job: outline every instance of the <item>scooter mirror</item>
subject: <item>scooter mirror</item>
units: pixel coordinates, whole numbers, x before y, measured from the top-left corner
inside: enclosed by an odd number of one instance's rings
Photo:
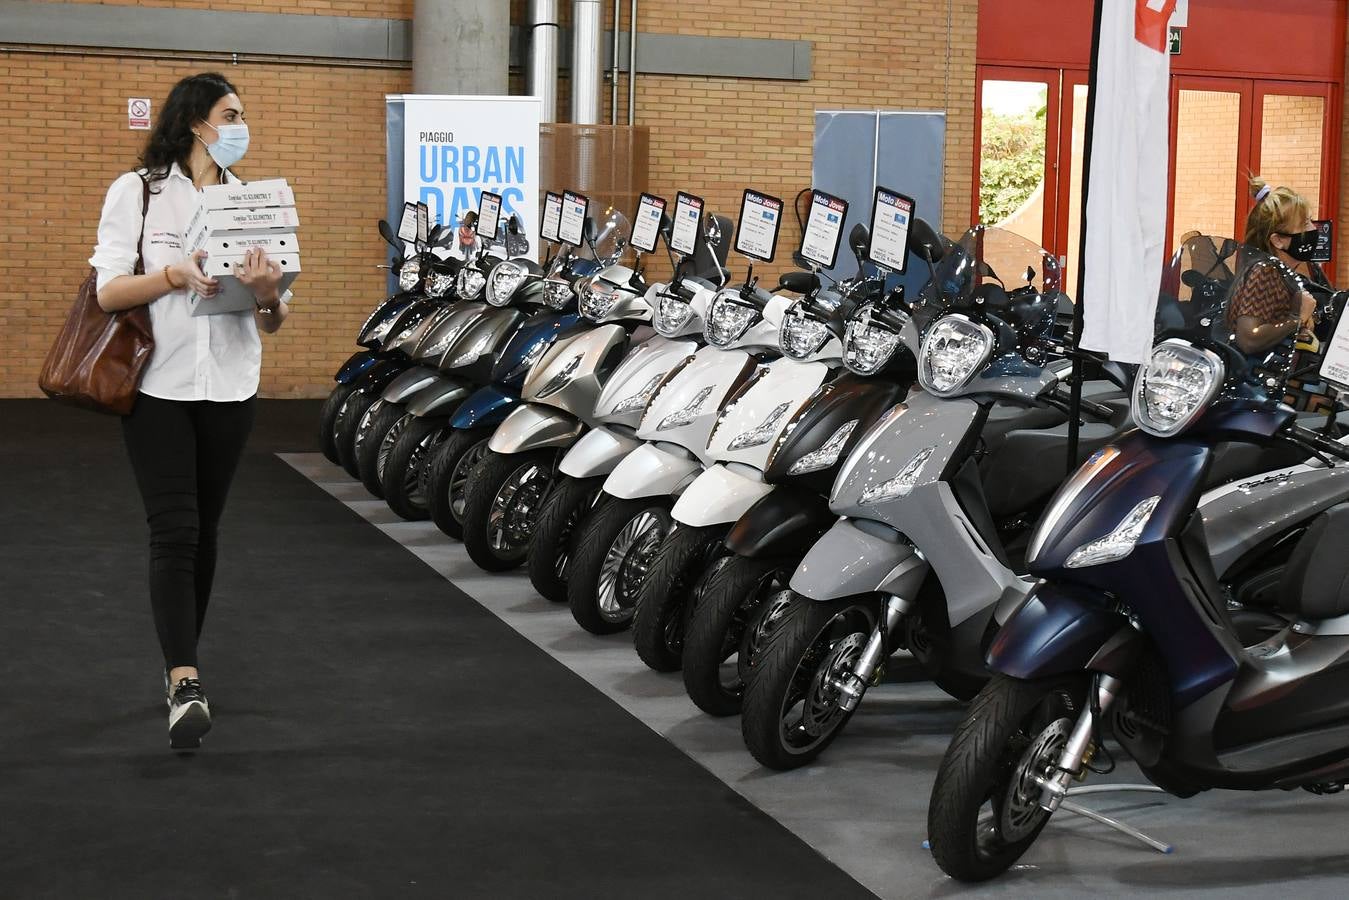
[[[923,219],[915,216],[911,222],[908,239],[908,245],[910,250],[929,263],[935,263],[941,260],[945,253],[944,244],[941,238],[933,228]]]
[[[851,230],[849,236],[849,245],[857,258],[864,258],[869,251],[870,243],[870,233],[866,224],[859,222]]]
[[[807,294],[819,287],[819,280],[813,272],[803,271],[786,272],[779,277],[778,289],[800,294]]]
[[[801,252],[798,250],[792,253],[792,260],[795,265],[802,269],[810,269],[812,266],[811,262],[807,260]]]
[[[715,248],[721,245],[722,237],[722,231],[720,222],[716,216],[709,214],[704,218],[704,237],[706,242],[711,246]]]
[[[378,225],[379,233],[384,240],[397,250],[401,250],[400,242],[387,220],[380,219]]]

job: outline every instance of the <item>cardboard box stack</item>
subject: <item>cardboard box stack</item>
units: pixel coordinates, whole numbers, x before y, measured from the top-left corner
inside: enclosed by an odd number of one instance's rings
[[[284,178],[263,181],[208,186],[203,189],[200,203],[187,228],[186,245],[189,254],[203,248],[208,254],[203,266],[205,274],[220,279],[221,291],[212,299],[203,299],[193,291],[189,296],[193,316],[253,309],[253,294],[232,275],[248,250],[260,246],[282,269],[281,291],[287,290],[300,271],[299,243],[296,234],[299,224],[293,193]]]

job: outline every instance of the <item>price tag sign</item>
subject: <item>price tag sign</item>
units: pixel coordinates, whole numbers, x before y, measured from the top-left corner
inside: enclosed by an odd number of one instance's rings
[[[650,253],[655,251],[658,242],[660,226],[667,204],[667,200],[654,195],[641,193],[639,203],[633,225],[631,243],[639,252]]]
[[[704,203],[702,198],[679,191],[676,196],[676,209],[672,224],[670,246],[673,251],[681,256],[690,256],[694,254],[697,244]]]
[[[418,241],[424,243],[427,241],[429,234],[429,209],[426,203],[418,203],[416,209],[416,232]]]
[[[560,242],[559,228],[563,198],[558,194],[550,191],[545,194],[544,206],[540,233],[543,240],[552,243]]]
[[[818,190],[813,190],[811,194],[811,206],[799,252],[804,258],[822,268],[829,269],[834,266],[848,209],[847,201]]]
[[[1331,261],[1334,243],[1333,220],[1314,220],[1313,225],[1318,232],[1316,245],[1311,262],[1324,263]]]
[[[397,232],[399,238],[407,242],[415,241],[417,237],[417,207],[415,203],[408,202],[404,204],[401,220]]]
[[[559,235],[562,242],[578,247],[582,245],[589,201],[587,197],[570,191],[564,191],[560,214]]]
[[[1326,345],[1320,367],[1320,376],[1327,382],[1342,390],[1349,390],[1349,326],[1346,326],[1346,317],[1342,315],[1330,339]]]
[[[773,260],[781,224],[781,216],[784,204],[781,199],[747,189],[743,196],[735,245],[738,252],[755,259],[768,262]]]
[[[909,231],[916,205],[914,199],[883,187],[877,187],[875,191],[868,258],[877,265],[894,272],[904,273],[907,265],[908,249],[907,244]]]
[[[490,240],[496,240],[498,230],[502,200],[501,195],[490,192],[485,191],[481,193],[475,228],[475,232],[478,237]]]

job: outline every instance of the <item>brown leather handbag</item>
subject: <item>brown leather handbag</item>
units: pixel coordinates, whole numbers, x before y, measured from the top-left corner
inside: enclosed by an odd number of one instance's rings
[[[148,306],[142,305],[114,313],[105,312],[97,302],[97,272],[92,268],[79,288],[74,305],[47,356],[39,377],[39,387],[52,399],[95,411],[124,415],[130,412],[135,402],[138,385],[154,346]],[[150,192],[148,180],[142,175],[143,188],[142,223],[134,274],[144,274],[143,246],[144,221],[148,208]]]

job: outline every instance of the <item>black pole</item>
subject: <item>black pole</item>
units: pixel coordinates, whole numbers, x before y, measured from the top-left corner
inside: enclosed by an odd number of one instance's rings
[[[1094,0],[1093,24],[1088,79],[1088,92],[1081,179],[1079,250],[1076,291],[1071,338],[1072,364],[1070,395],[1067,471],[1070,475],[1077,467],[1083,374],[1082,360],[1079,353],[1084,317],[1085,256],[1088,221],[1087,213],[1097,89],[1098,61],[1104,0]]]

